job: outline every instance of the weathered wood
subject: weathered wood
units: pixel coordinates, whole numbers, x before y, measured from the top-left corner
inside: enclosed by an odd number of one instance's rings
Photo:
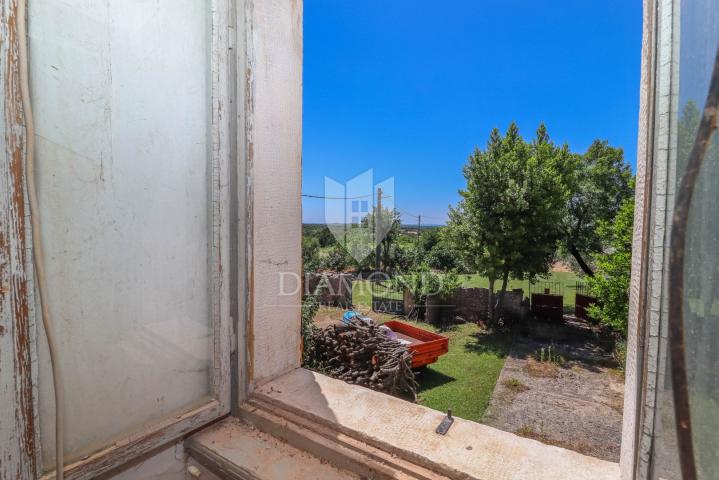
[[[0,479],[37,479],[42,474],[39,450],[36,337],[34,311],[31,233],[25,187],[26,136],[20,91],[20,77],[18,55],[17,0],[0,0],[0,75],[3,87],[0,122],[0,208]],[[214,397],[203,406],[182,414],[150,423],[142,430],[66,467],[67,478],[94,478],[100,473],[116,467],[177,438],[229,412],[231,327],[229,309],[229,297],[233,295],[229,280],[229,257],[233,248],[230,241],[230,230],[235,224],[229,211],[232,200],[227,178],[233,174],[234,163],[229,151],[230,140],[234,135],[228,119],[233,112],[229,92],[228,59],[232,53],[229,42],[234,33],[228,25],[231,0],[213,0],[212,5],[212,153],[210,209],[212,216],[210,264],[212,271],[212,300],[211,313],[215,339],[213,386]],[[43,478],[53,478],[52,473]]]
[[[212,5],[212,74],[211,83],[212,95],[212,123],[211,196],[212,239],[210,255],[212,272],[211,282],[211,312],[214,337],[213,388],[215,396],[221,406],[221,413],[225,414],[230,412],[231,390],[230,355],[232,347],[232,326],[230,306],[238,292],[232,290],[230,279],[232,260],[237,248],[231,241],[231,229],[235,226],[230,207],[233,201],[229,178],[234,175],[235,163],[231,153],[231,143],[233,136],[231,118],[234,111],[231,100],[230,85],[230,58],[233,53],[230,47],[232,43],[230,37],[235,32],[230,30],[229,23],[232,0],[213,0]]]
[[[166,419],[131,436],[123,439],[91,455],[65,467],[65,480],[85,480],[93,479],[117,467],[137,459],[143,455],[180,438],[220,417],[222,407],[216,400],[205,405],[179,416]],[[41,480],[51,480],[55,478],[54,471],[41,477]]]
[[[30,235],[25,189],[25,163],[26,141],[21,98],[18,50],[19,44],[17,21],[18,7],[16,0],[0,0],[0,77],[3,89],[0,99],[0,133],[0,266],[0,407],[0,479],[34,479],[37,473],[36,452],[36,402],[33,392],[33,368],[35,333],[32,314],[32,266],[28,248]]]
[[[148,422],[143,428],[65,467],[65,475],[68,480],[90,479],[130,462],[162,446],[176,441],[185,435],[229,413],[231,396],[230,352],[232,345],[232,325],[230,315],[230,301],[237,293],[232,291],[230,279],[230,257],[236,253],[230,233],[235,224],[230,213],[230,206],[233,201],[229,178],[234,172],[235,164],[230,152],[231,144],[234,134],[230,120],[234,112],[229,84],[231,73],[232,37],[235,33],[230,27],[229,23],[232,0],[213,0],[210,5],[212,18],[211,35],[211,100],[212,111],[211,122],[211,156],[208,169],[210,192],[208,201],[211,223],[208,233],[211,239],[208,255],[208,267],[210,271],[210,315],[213,328],[213,342],[212,397],[205,404],[186,412],[179,411],[177,415]],[[42,478],[48,480],[54,478],[54,474],[48,473]]]

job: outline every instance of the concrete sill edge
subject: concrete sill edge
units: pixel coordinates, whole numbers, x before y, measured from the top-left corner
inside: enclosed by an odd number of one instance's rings
[[[446,436],[437,435],[434,430],[444,417],[442,413],[358,386],[352,385],[300,368],[264,384],[256,389],[251,399],[242,406],[240,416],[255,427],[340,468],[366,478],[429,479],[445,478],[491,480],[499,479],[516,480],[548,478],[555,480],[618,480],[620,476],[619,465],[539,442],[456,417],[453,425]],[[188,442],[189,450],[212,447],[204,444],[202,431]]]

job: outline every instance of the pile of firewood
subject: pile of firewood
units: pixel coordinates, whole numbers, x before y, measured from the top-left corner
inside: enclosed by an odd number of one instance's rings
[[[412,354],[405,345],[389,337],[385,330],[375,325],[370,325],[354,317],[349,324],[338,326],[333,325],[322,329],[315,329],[312,334],[312,347],[311,354],[315,368],[333,377],[341,380],[398,396],[409,396],[416,401],[417,384],[412,367]]]

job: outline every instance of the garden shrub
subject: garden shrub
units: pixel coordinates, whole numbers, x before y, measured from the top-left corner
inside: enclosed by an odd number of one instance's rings
[[[606,253],[598,255],[596,260],[597,268],[594,277],[588,278],[590,292],[599,301],[587,309],[590,316],[626,338],[627,330],[629,294],[629,288],[631,273],[632,238],[633,230],[634,202],[631,198],[623,204],[613,222],[602,224],[599,229],[602,237],[606,239]]]
[[[307,295],[303,297],[301,312],[301,335],[303,348],[302,365],[310,369],[312,366],[312,352],[314,345],[313,346],[312,334],[315,327],[313,321],[314,317],[319,309],[319,301],[315,295]]]

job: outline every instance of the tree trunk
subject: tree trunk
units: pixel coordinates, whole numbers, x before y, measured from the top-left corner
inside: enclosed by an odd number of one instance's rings
[[[573,244],[569,244],[569,251],[574,257],[577,261],[580,267],[587,276],[594,277],[594,272],[584,260],[581,255],[577,248]]]
[[[489,285],[488,308],[488,316],[489,316],[488,320],[491,325],[494,321],[494,290],[495,278],[492,274],[489,278]]]
[[[509,271],[504,271],[502,281],[502,286],[500,291],[496,309],[495,310],[495,316],[494,323],[496,324],[499,316],[502,312],[505,294],[506,292],[508,281]]]

